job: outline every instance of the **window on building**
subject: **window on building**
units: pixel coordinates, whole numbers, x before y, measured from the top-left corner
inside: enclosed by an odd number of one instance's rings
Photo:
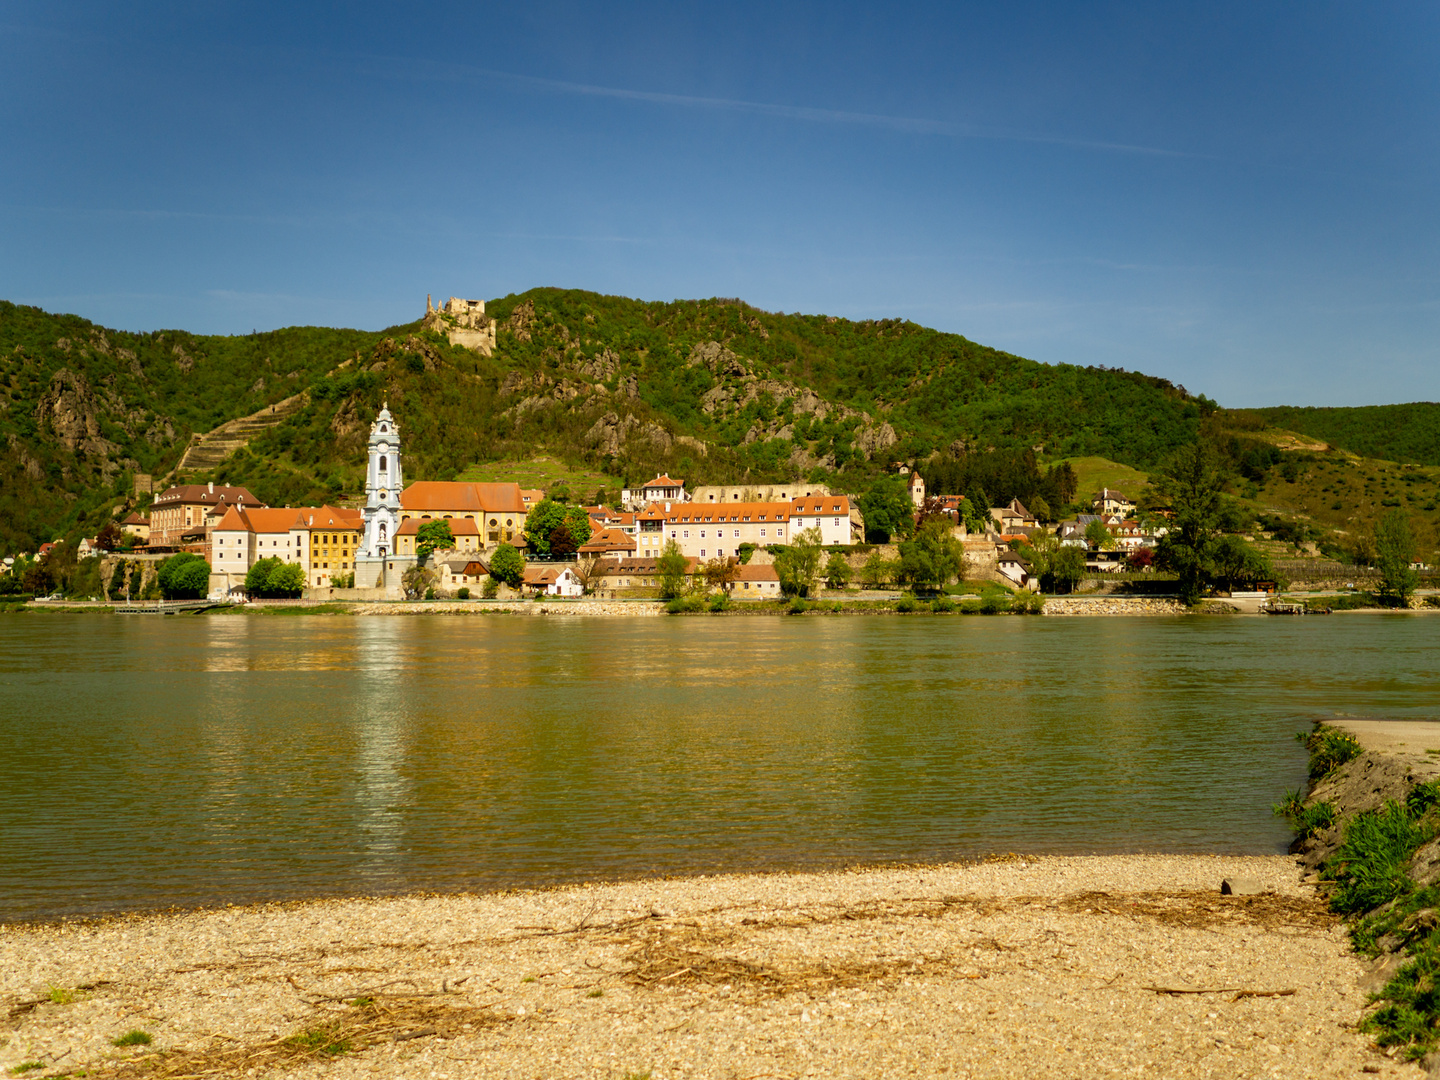
[[[383,455],[379,457],[378,470],[383,473],[387,471],[387,457]]]

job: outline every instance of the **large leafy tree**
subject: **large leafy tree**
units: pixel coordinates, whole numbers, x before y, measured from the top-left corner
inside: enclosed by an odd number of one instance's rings
[[[677,543],[671,539],[666,545],[656,562],[656,571],[660,581],[661,598],[672,599],[680,596],[684,590],[688,562]]]
[[[165,599],[197,599],[206,596],[209,586],[210,564],[200,556],[192,553],[180,552],[162,561],[157,569],[157,576],[160,588]]]
[[[820,571],[822,534],[818,528],[811,528],[792,536],[792,543],[777,555],[774,563],[782,594],[793,596],[807,596],[815,586]]]
[[[1212,551],[1214,574],[1232,590],[1238,583],[1251,584],[1274,577],[1269,559],[1238,535],[1228,534],[1217,538]]]
[[[1086,541],[1092,550],[1110,550],[1116,546],[1112,535],[1104,522],[1097,518],[1087,524],[1084,535]]]
[[[304,569],[298,564],[286,562],[277,557],[259,559],[250,567],[245,580],[245,590],[251,597],[272,598],[295,598],[300,596],[305,586]]]
[[[518,550],[506,543],[501,543],[490,556],[489,565],[489,574],[491,578],[514,588],[518,588],[523,578],[524,570],[524,560]]]
[[[1388,512],[1375,526],[1376,565],[1382,576],[1380,595],[1388,601],[1401,606],[1406,605],[1418,582],[1418,575],[1411,565],[1415,560],[1416,546],[1408,517],[1399,509]]]
[[[940,590],[953,579],[963,578],[966,570],[966,559],[962,543],[955,537],[948,521],[942,518],[932,518],[923,525],[912,539],[903,542],[899,545],[900,573],[905,580],[922,589]]]
[[[565,505],[547,497],[534,506],[527,515],[525,533],[531,551],[537,555],[570,554],[590,539],[592,528],[589,517],[583,507]]]
[[[1163,467],[1154,482],[1158,502],[1170,513],[1168,531],[1158,544],[1158,562],[1178,573],[1181,598],[1192,604],[1202,595],[1212,570],[1217,532],[1222,513],[1222,478],[1210,450],[1199,442],[1180,449]]]
[[[914,532],[915,507],[903,477],[892,473],[876,480],[869,491],[859,497],[858,501],[864,517],[867,542],[887,543],[893,536],[908,537]]]
[[[455,538],[449,520],[440,519],[427,522],[420,526],[417,532],[416,554],[423,558],[438,550],[452,550],[455,545]]]

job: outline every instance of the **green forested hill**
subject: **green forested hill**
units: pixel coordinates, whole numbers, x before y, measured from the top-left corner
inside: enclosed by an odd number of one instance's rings
[[[165,475],[177,463],[191,435],[306,390],[304,408],[218,467],[214,479],[245,484],[272,504],[342,497],[359,491],[369,419],[386,398],[403,425],[409,479],[452,477],[471,462],[531,456],[541,449],[634,481],[668,469],[690,483],[776,480],[805,475],[861,490],[893,460],[914,460],[938,451],[1039,447],[1047,457],[1093,455],[1147,468],[1193,437],[1212,404],[1160,379],[1113,370],[1044,365],[899,320],[853,322],[832,317],[771,314],[728,300],[651,303],[576,291],[536,289],[488,305],[500,328],[494,357],[483,357],[410,324],[379,333],[301,327],[240,337],[197,336],[175,331],[131,335],[30,308],[0,303],[0,547],[29,547],[60,532],[93,531],[128,490],[132,471]]]
[[[1291,430],[1323,440],[1335,446],[1366,457],[1426,465],[1440,465],[1440,403],[1417,402],[1406,404],[1329,408],[1283,406],[1241,411],[1263,417],[1269,426]]]

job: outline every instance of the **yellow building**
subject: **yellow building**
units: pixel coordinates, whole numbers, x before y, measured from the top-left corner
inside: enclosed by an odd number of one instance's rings
[[[307,582],[310,587],[332,587],[337,578],[346,578],[353,573],[363,530],[363,516],[361,511],[324,506],[317,508],[305,508],[301,510],[301,529],[309,532],[309,555],[307,569]]]

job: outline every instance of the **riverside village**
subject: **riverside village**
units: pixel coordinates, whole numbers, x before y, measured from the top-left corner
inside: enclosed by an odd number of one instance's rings
[[[185,482],[185,460],[160,487],[137,473],[133,494],[95,536],[62,538],[2,560],[0,601],[92,603],[138,613],[248,604],[399,604],[421,602],[502,606],[529,600],[603,602],[605,612],[720,612],[737,603],[798,613],[814,609],[1006,613],[1166,614],[1184,611],[1302,614],[1365,606],[1375,595],[1408,607],[1435,606],[1433,571],[1410,547],[1382,574],[1382,558],[1337,560],[1316,533],[1278,518],[1203,521],[1142,479],[1126,490],[1103,483],[1084,491],[1067,463],[1051,468],[1045,478],[1059,514],[1042,497],[991,505],[977,483],[957,495],[954,481],[927,492],[926,473],[940,460],[890,460],[881,478],[859,493],[838,491],[795,468],[790,482],[738,485],[692,484],[663,472],[637,486],[601,487],[588,500],[562,479],[544,489],[505,479],[504,464],[484,480],[406,480],[405,418],[384,404],[372,418],[354,417],[357,431],[369,422],[363,489],[324,505],[267,505],[232,471],[223,481]],[[422,328],[480,356],[494,353],[497,327],[482,301],[453,298],[439,308],[428,300]],[[252,417],[232,422],[191,445],[232,455]],[[744,371],[718,344],[694,348],[691,361]],[[882,454],[895,438],[881,431],[870,448]],[[510,319],[511,333],[528,333],[526,319]],[[560,604],[545,610],[601,610]]]

